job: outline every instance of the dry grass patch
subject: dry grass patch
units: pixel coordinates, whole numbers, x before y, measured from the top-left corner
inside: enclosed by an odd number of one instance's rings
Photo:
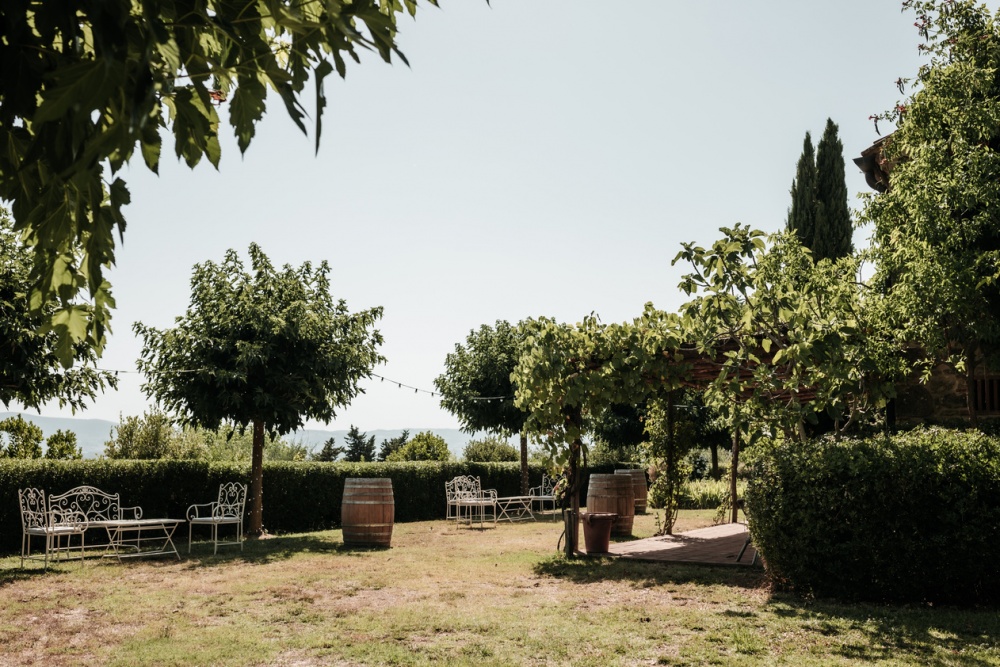
[[[18,558],[0,559],[0,665],[458,665],[807,665],[1000,665],[1000,623],[994,610],[946,610],[837,604],[771,595],[759,568],[686,566],[605,559],[564,560],[554,551],[562,524],[544,521],[478,529],[440,521],[396,525],[392,550],[345,550],[339,531],[287,536],[248,544],[243,552],[228,549],[215,558],[204,544],[183,561],[157,560],[119,564],[113,561],[60,564],[47,573],[17,570]],[[680,530],[711,524],[713,512],[682,512]],[[656,526],[651,515],[636,518],[636,536],[651,536]]]

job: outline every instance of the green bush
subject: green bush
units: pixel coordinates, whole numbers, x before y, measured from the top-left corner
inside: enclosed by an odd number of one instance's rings
[[[387,456],[386,461],[394,462],[415,461],[447,461],[452,458],[444,439],[432,432],[428,431],[419,433],[405,443],[399,448]]]
[[[702,479],[685,483],[680,503],[680,509],[709,509],[716,510],[728,500],[729,494],[729,480],[720,480]],[[737,492],[739,497],[743,497],[747,485],[745,481],[737,480]]]
[[[1000,539],[1000,440],[980,433],[930,429],[860,440],[762,443],[747,452],[751,476],[746,495],[751,534],[776,584],[807,594],[869,600],[967,603],[1000,601],[1000,568],[991,565]]]
[[[444,518],[446,507],[444,483],[457,475],[472,475],[480,478],[483,487],[496,489],[499,496],[519,495],[520,491],[520,468],[518,463],[388,462],[375,463],[264,462],[264,528],[272,533],[299,532],[327,529],[339,526],[344,480],[353,477],[380,477],[392,479],[396,522],[403,522]],[[250,463],[215,463],[193,460],[109,460],[60,461],[40,459],[0,459],[0,553],[20,550],[21,529],[17,491],[27,487],[41,488],[48,494],[62,493],[76,486],[91,485],[109,493],[119,493],[123,506],[141,506],[145,517],[183,518],[189,504],[208,502],[217,498],[219,484],[228,481],[250,482]],[[530,468],[530,484],[540,485],[543,468],[534,464]]]
[[[467,461],[487,461],[491,462],[514,461],[520,461],[519,450],[503,438],[496,436],[489,436],[482,439],[469,441],[463,451],[463,458]]]

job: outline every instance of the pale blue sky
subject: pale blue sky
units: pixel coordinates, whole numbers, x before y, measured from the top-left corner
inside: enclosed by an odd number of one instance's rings
[[[187,307],[192,266],[257,241],[276,263],[330,260],[334,294],[355,310],[382,304],[385,364],[376,373],[429,390],[453,346],[481,324],[543,315],[574,322],[594,310],[605,322],[631,320],[648,300],[670,311],[683,301],[676,287],[684,268],[669,265],[683,241],[712,242],[719,228],[739,221],[770,232],[783,228],[795,166],[807,129],[817,141],[828,116],[840,125],[851,195],[867,189],[851,158],[877,138],[868,116],[897,102],[896,77],[914,75],[920,63],[912,13],[901,13],[899,0],[618,0],[614,3],[574,0],[442,0],[442,8],[422,7],[415,20],[402,19],[399,42],[412,67],[367,58],[343,80],[328,79],[322,148],[315,157],[312,138],[299,134],[276,97],[244,159],[227,133],[219,172],[206,163],[191,172],[165,154],[159,178],[138,165],[125,175],[132,192],[127,231],[111,276],[118,305],[103,367],[133,371],[140,347],[130,330],[134,321],[165,328]],[[435,398],[374,381],[328,428],[444,428],[458,425]],[[131,373],[80,417],[111,419],[143,412],[148,403]],[[69,415],[52,406],[45,415]]]

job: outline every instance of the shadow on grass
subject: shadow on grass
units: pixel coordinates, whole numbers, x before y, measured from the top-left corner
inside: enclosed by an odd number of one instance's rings
[[[895,660],[905,655],[922,665],[938,666],[955,665],[974,667],[1000,664],[1000,616],[996,607],[951,607],[839,602],[835,600],[807,600],[788,593],[773,594],[767,606],[768,611],[781,618],[791,620],[807,631],[829,636],[858,635],[863,641],[846,642],[832,651],[840,657],[865,663]]]
[[[675,563],[669,562],[649,562],[620,558],[582,557],[567,559],[560,555],[545,559],[535,566],[535,573],[542,576],[548,576],[579,584],[584,584],[605,581],[626,581],[646,585],[681,584],[720,585],[748,589],[755,589],[767,585],[766,577],[762,570],[754,568]]]
[[[271,536],[265,539],[245,541],[242,552],[238,546],[220,546],[217,554],[212,555],[212,542],[195,542],[189,556],[186,552],[186,544],[179,548],[183,560],[188,562],[192,567],[214,567],[226,565],[235,562],[243,562],[253,564],[265,564],[283,561],[303,554],[335,554],[343,556],[362,556],[367,553],[387,550],[380,547],[360,547],[348,546],[331,537],[323,537],[322,534],[311,533],[282,536]]]

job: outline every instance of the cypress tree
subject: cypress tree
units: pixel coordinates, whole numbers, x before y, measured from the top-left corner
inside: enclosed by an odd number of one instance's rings
[[[795,178],[791,189],[792,203],[788,216],[787,227],[788,231],[795,231],[801,244],[811,249],[815,233],[816,213],[815,198],[817,171],[810,132],[806,132],[802,154],[798,162]]]
[[[852,237],[853,229],[848,202],[842,144],[838,135],[838,126],[828,117],[824,133],[817,147],[816,168],[817,177],[815,194],[817,210],[815,230],[813,240],[809,245],[816,261],[826,258],[836,259],[850,255],[853,251]]]

